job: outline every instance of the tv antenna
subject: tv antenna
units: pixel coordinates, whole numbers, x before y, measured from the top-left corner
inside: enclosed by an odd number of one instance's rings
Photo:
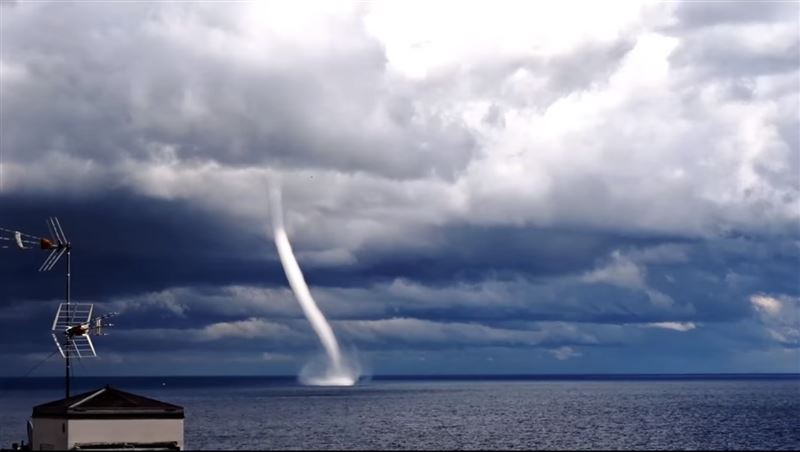
[[[38,272],[47,272],[53,269],[66,253],[66,302],[60,304],[51,328],[52,336],[59,351],[65,361],[65,388],[66,398],[70,398],[71,362],[71,357],[80,358],[91,358],[97,356],[90,336],[105,335],[102,328],[114,325],[105,322],[109,318],[117,314],[111,313],[105,315],[92,317],[93,309],[93,304],[87,303],[71,303],[71,253],[72,245],[66,237],[57,217],[49,217],[47,223],[52,238],[44,238],[0,227],[0,231],[11,235],[11,237],[0,237],[2,241],[13,242],[18,249],[27,250],[39,248],[50,252],[40,267]],[[0,241],[2,248],[10,248],[7,244]]]

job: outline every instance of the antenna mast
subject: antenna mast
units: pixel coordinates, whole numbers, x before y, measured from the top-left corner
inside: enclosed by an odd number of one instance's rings
[[[71,244],[67,239],[64,234],[59,221],[56,217],[50,217],[47,221],[48,228],[54,240],[44,239],[40,239],[40,248],[46,250],[51,250],[51,252],[41,266],[39,272],[49,272],[66,252],[67,258],[66,281],[66,303],[62,305],[65,309],[67,319],[71,319],[70,301],[71,295]],[[62,353],[65,359],[65,391],[67,399],[70,395],[71,366],[70,361],[70,348],[66,346]],[[60,307],[59,312],[63,309]]]
[[[40,267],[38,272],[47,272],[53,269],[65,253],[67,257],[65,303],[61,303],[56,314],[52,327],[52,336],[58,349],[65,361],[65,397],[70,398],[71,374],[71,358],[88,358],[97,357],[90,335],[104,335],[103,326],[114,326],[103,321],[117,313],[111,313],[101,316],[92,317],[93,303],[71,303],[71,244],[65,235],[57,217],[51,217],[46,221],[52,238],[42,238],[0,227],[0,231],[11,233],[12,237],[0,237],[0,240],[14,242],[17,248],[24,250],[38,248],[51,251]],[[9,245],[0,245],[4,249]]]

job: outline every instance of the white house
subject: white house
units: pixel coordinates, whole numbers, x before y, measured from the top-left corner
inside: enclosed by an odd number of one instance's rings
[[[107,386],[106,387],[34,407],[28,433],[30,450],[115,450],[124,449],[147,450],[182,450],[184,446],[184,411],[182,407],[137,395]]]

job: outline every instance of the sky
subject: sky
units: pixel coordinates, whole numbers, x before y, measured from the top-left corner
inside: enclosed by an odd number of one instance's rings
[[[311,291],[348,354],[357,357],[366,375],[402,374],[800,372],[800,3],[794,2],[309,2],[43,2],[2,0],[0,12],[0,226],[44,237],[47,216],[58,216],[72,244],[72,301],[94,303],[96,312],[120,312],[109,335],[94,340],[100,357],[75,365],[75,375],[293,375],[323,350],[290,290],[273,242],[268,199],[270,183],[282,186],[287,231]],[[64,290],[64,263],[48,273],[36,273],[46,253],[0,248],[0,376],[21,376],[54,350],[49,327]],[[63,364],[54,356],[32,375],[59,375]]]

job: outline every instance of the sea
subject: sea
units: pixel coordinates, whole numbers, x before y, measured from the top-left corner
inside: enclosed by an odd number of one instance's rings
[[[548,449],[595,450],[599,449],[800,450],[800,374],[756,375],[598,375],[387,377],[365,380],[353,387],[304,387],[291,377],[95,377],[73,379],[74,394],[108,385],[185,407],[185,448],[195,450],[309,449],[314,450],[526,449]],[[27,422],[33,406],[63,397],[62,378],[0,379],[0,448],[25,439]]]

